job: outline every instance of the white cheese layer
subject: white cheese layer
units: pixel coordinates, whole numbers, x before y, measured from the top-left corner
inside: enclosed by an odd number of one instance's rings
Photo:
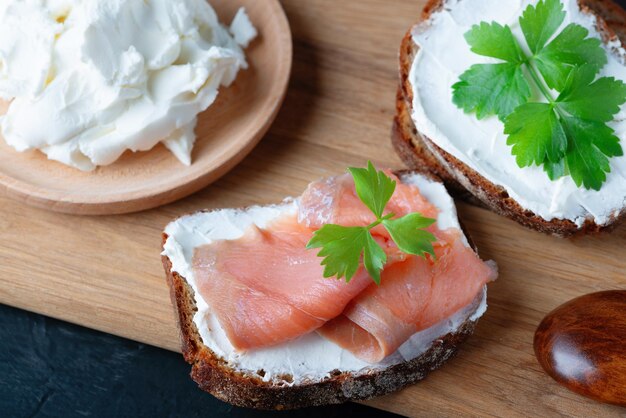
[[[517,39],[525,46],[518,19],[528,4],[536,4],[538,0],[447,0],[441,10],[433,14],[431,18],[413,28],[413,40],[420,47],[411,69],[409,78],[414,94],[412,118],[418,130],[436,144],[493,183],[502,186],[521,206],[547,220],[568,218],[581,227],[586,219],[591,219],[600,225],[606,224],[621,211],[626,202],[626,156],[611,159],[611,171],[600,192],[578,188],[569,176],[552,182],[540,167],[519,168],[507,144],[502,122],[495,116],[479,120],[472,114],[466,114],[452,103],[452,85],[458,81],[460,75],[473,64],[498,61],[472,53],[463,36],[474,24],[484,21],[509,25]],[[593,37],[600,38],[595,17],[581,11],[576,0],[562,0],[567,15],[562,27],[570,23],[576,23],[588,29]],[[600,75],[626,80],[626,68],[621,58],[625,52],[617,40],[604,46],[608,54],[608,63]],[[610,126],[614,128],[626,152],[626,106],[623,106]]]
[[[393,354],[377,364],[370,364],[355,357],[352,353],[321,337],[314,332],[292,341],[271,347],[239,353],[233,347],[208,304],[199,293],[192,268],[192,256],[195,248],[219,240],[240,238],[252,223],[262,228],[274,219],[287,214],[295,214],[298,208],[296,200],[286,200],[283,204],[274,206],[252,207],[246,210],[227,209],[184,216],[169,224],[164,231],[168,236],[163,253],[172,262],[172,270],[185,278],[194,290],[198,310],[193,318],[205,345],[235,369],[278,384],[290,385],[323,380],[331,375],[334,370],[353,373],[357,375],[386,368],[415,358],[429,349],[434,340],[455,330],[469,318],[478,319],[486,310],[486,288],[476,301],[447,319],[426,330],[416,333]],[[436,224],[443,230],[450,227],[460,228],[454,203],[442,184],[433,182],[419,175],[410,175],[403,178],[404,182],[416,185],[427,199],[441,210]],[[287,382],[280,379],[280,375],[292,375],[293,381]],[[264,375],[257,375],[263,369]]]
[[[0,131],[6,142],[18,151],[39,149],[50,158],[83,170],[93,170],[96,166],[112,164],[126,150],[147,151],[162,141],[183,164],[190,165],[197,115],[214,103],[219,87],[231,84],[240,69],[248,67],[240,45],[247,45],[256,33],[244,11],[239,11],[230,30],[221,25],[214,11],[206,0],[5,0],[0,3],[0,98],[12,101],[6,115],[1,120]]]

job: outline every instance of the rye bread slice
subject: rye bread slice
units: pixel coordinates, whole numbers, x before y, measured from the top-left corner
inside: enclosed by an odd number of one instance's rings
[[[166,255],[161,257],[170,291],[170,295],[180,330],[182,352],[186,361],[192,365],[191,376],[201,389],[222,400],[238,406],[271,410],[282,410],[341,403],[348,401],[363,400],[397,391],[422,379],[430,372],[438,368],[457,353],[459,347],[474,331],[477,321],[469,318],[453,331],[435,340],[427,351],[412,360],[362,375],[357,375],[339,370],[334,371],[330,377],[316,382],[286,386],[264,381],[258,377],[235,369],[203,343],[202,339],[193,318],[197,309],[194,290],[184,277],[172,271],[172,263]],[[462,228],[472,248],[476,249],[466,231]],[[168,237],[165,232],[162,237],[163,246]],[[431,174],[424,173],[429,179],[434,179]],[[409,173],[403,170],[399,175]]]
[[[396,99],[396,111],[392,131],[392,142],[398,154],[409,168],[427,170],[441,178],[454,195],[514,220],[528,228],[561,237],[594,233],[612,229],[622,221],[626,214],[626,208],[604,225],[598,225],[592,220],[588,220],[579,228],[573,221],[565,219],[555,219],[548,221],[531,211],[524,208],[508,194],[504,188],[491,182],[470,167],[439,147],[430,139],[417,130],[411,116],[413,99],[413,93],[409,78],[409,73],[419,47],[414,43],[409,29],[402,41],[399,54],[400,66],[400,83]],[[622,45],[626,45],[626,11],[611,0],[578,0],[582,10],[597,15],[598,27],[606,43],[610,40],[619,39]],[[443,6],[443,0],[429,0],[423,10],[421,19],[426,20],[436,11]]]

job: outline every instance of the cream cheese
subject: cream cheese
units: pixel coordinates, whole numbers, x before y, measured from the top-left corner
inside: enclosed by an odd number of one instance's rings
[[[167,226],[165,232],[168,236],[162,254],[169,258],[173,271],[184,277],[194,290],[197,308],[194,321],[205,345],[235,369],[276,384],[289,385],[319,381],[329,377],[334,369],[359,375],[386,368],[412,359],[427,351],[436,339],[457,329],[466,319],[477,320],[486,310],[486,288],[476,301],[435,326],[415,334],[393,354],[377,364],[371,364],[358,359],[351,353],[313,332],[290,342],[267,348],[241,353],[236,352],[209,306],[199,293],[191,265],[194,248],[222,239],[238,239],[252,223],[262,228],[274,219],[287,214],[295,214],[299,208],[297,200],[288,199],[280,205],[249,208],[245,210],[227,209],[193,214],[178,219]],[[403,181],[417,186],[426,198],[441,210],[436,224],[443,229],[451,227],[460,228],[454,203],[442,184],[431,181],[422,176],[413,174],[403,177]],[[281,375],[291,375],[294,379],[288,382],[281,379]]]
[[[578,188],[569,176],[552,182],[540,167],[519,168],[506,141],[503,125],[495,116],[478,121],[474,114],[466,114],[452,103],[452,86],[471,65],[498,61],[472,53],[463,36],[474,24],[485,21],[509,25],[518,40],[524,39],[517,19],[529,4],[536,4],[538,0],[446,0],[442,9],[434,13],[429,20],[415,26],[412,33],[414,42],[420,47],[411,68],[409,78],[414,93],[412,118],[418,130],[440,147],[495,184],[502,186],[521,206],[546,220],[569,219],[581,227],[587,218],[601,225],[607,224],[619,213],[626,203],[626,156],[611,159],[611,172],[600,192]],[[576,23],[588,29],[593,37],[600,38],[595,16],[581,11],[576,0],[562,0],[566,13],[563,27],[570,23]],[[626,80],[626,67],[623,61],[625,52],[616,40],[604,46],[608,54],[608,63],[599,75]],[[626,106],[622,106],[611,125],[622,142],[622,146],[626,151]]]
[[[229,30],[220,24],[216,14],[206,0],[89,0],[7,0],[0,3],[0,98],[11,101],[7,114],[1,120],[0,131],[6,142],[18,151],[39,149],[50,158],[83,170],[93,170],[96,166],[112,164],[125,150],[147,151],[162,141],[183,164],[190,165],[197,116],[214,102],[220,86],[227,86],[233,82],[239,70],[248,67],[242,47],[257,35],[243,8],[238,12]]]

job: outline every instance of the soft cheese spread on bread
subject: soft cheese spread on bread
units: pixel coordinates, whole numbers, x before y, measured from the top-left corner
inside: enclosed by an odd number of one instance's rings
[[[50,158],[82,170],[93,170],[96,166],[112,164],[125,150],[140,151],[149,150],[161,141],[183,164],[190,165],[197,116],[214,102],[220,86],[227,86],[233,82],[239,70],[248,66],[242,49],[257,33],[243,10],[237,14],[230,29],[221,25],[213,9],[206,0],[153,0],[149,2],[140,0],[10,0],[0,3],[0,98],[11,102],[8,111],[1,119],[1,133],[5,141],[19,152],[38,148]]]
[[[283,204],[263,207],[254,207],[243,210],[227,209],[185,216],[169,224],[165,231],[167,235],[163,254],[171,262],[172,270],[185,279],[194,290],[197,309],[193,319],[204,344],[237,371],[256,376],[267,382],[289,385],[320,381],[330,376],[336,371],[358,374],[364,374],[411,360],[426,352],[436,339],[456,330],[466,320],[475,320],[483,314],[486,308],[486,289],[481,289],[469,302],[444,319],[408,336],[404,342],[391,354],[376,362],[366,361],[345,348],[315,332],[309,332],[297,338],[269,346],[246,350],[236,348],[242,341],[232,341],[232,323],[227,328],[219,320],[217,311],[203,295],[202,280],[194,267],[194,255],[209,244],[225,240],[236,240],[249,234],[251,226],[264,229],[278,220],[297,216],[301,204],[300,200],[287,200]],[[454,203],[442,185],[417,174],[409,174],[402,177],[401,181],[419,189],[420,194],[438,209],[436,228],[460,230]],[[463,237],[460,244],[468,248],[467,240]]]
[[[439,147],[461,161],[491,182],[504,188],[510,197],[523,207],[546,220],[565,219],[573,221],[580,227],[589,219],[600,225],[608,224],[622,211],[626,203],[626,156],[610,159],[611,171],[601,189],[596,191],[578,187],[569,176],[551,181],[540,166],[519,168],[508,144],[502,122],[495,116],[479,120],[474,115],[465,113],[452,102],[453,85],[459,80],[459,76],[473,64],[497,62],[496,60],[473,53],[463,36],[472,26],[484,21],[509,25],[516,38],[523,39],[518,19],[527,6],[536,4],[537,0],[445,0],[441,8],[433,13],[428,20],[413,27],[412,36],[419,49],[408,76],[413,90],[412,117],[418,131]],[[562,0],[566,14],[562,27],[574,22],[589,30],[590,36],[602,39],[595,15],[582,11],[576,0]],[[608,64],[601,70],[600,75],[626,80],[625,52],[618,40],[611,40],[604,44],[608,57]],[[610,125],[620,139],[626,138],[626,110],[623,106]]]

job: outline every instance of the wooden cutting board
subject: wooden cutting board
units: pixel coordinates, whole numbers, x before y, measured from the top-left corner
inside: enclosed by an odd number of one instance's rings
[[[280,201],[285,195],[297,195],[313,179],[343,171],[347,165],[363,165],[369,157],[380,166],[400,167],[389,140],[397,77],[397,49],[404,32],[417,18],[424,2],[413,0],[285,0],[283,4],[290,20],[295,42],[293,75],[286,101],[272,129],[247,159],[217,183],[184,200],[156,210],[125,216],[83,217],[46,212],[0,197],[0,302],[27,309],[172,350],[178,350],[178,334],[160,261],[160,232],[171,218],[204,208],[234,207]],[[626,225],[608,235],[572,240],[561,240],[530,231],[482,209],[460,204],[460,214],[485,258],[497,260],[501,273],[499,280],[490,286],[488,311],[458,357],[420,383],[401,392],[368,402],[374,406],[411,416],[626,416],[626,410],[589,401],[560,387],[542,372],[534,357],[532,346],[534,330],[543,316],[562,302],[584,293],[626,287]]]

